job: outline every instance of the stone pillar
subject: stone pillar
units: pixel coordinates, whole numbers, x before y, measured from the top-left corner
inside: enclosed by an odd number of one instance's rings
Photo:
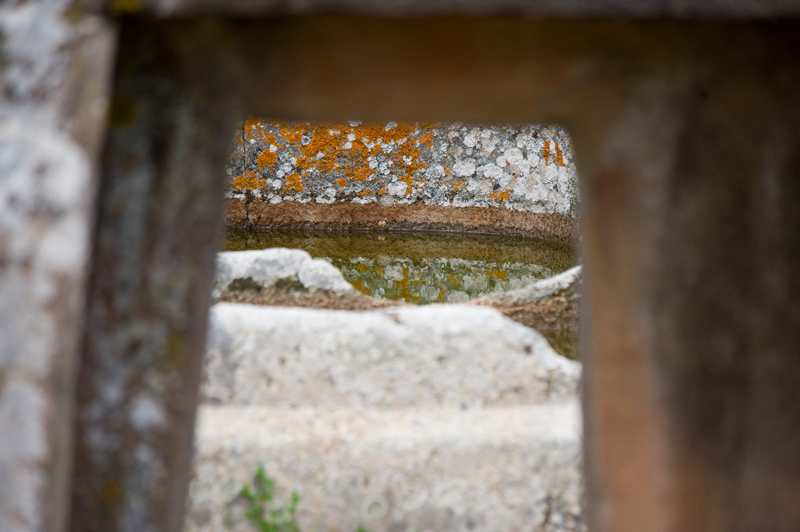
[[[600,129],[578,128],[573,132],[583,187],[584,254],[588,290],[585,301],[585,408],[587,479],[592,532],[800,531],[800,170],[800,43],[796,24],[760,24],[727,28],[723,25],[696,33],[676,28],[693,53],[673,56],[664,76],[645,76],[625,87],[625,106]]]
[[[96,183],[95,163],[104,132],[107,98],[114,47],[114,32],[104,19],[86,14],[72,1],[20,2],[10,0],[0,4],[0,529],[4,532],[61,532],[66,527],[72,456],[73,383],[83,315],[84,295]]]
[[[172,532],[180,529],[190,470],[195,412],[214,264],[223,222],[224,163],[236,118],[236,90],[226,69],[234,60],[222,61],[227,51],[214,23],[198,21],[172,25],[128,18],[122,21],[118,62],[108,139],[104,156],[92,275],[88,293],[87,322],[77,390],[77,445],[71,526],[74,531]]]

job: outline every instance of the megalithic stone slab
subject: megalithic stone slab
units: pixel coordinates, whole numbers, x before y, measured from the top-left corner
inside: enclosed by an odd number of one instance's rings
[[[453,305],[408,306],[367,312],[332,311],[220,303],[213,307],[196,446],[197,450],[186,531],[209,532],[246,526],[241,490],[261,463],[276,480],[282,502],[294,488],[302,493],[297,515],[301,530],[354,531],[361,524],[374,531],[438,530],[577,532],[584,530],[581,512],[579,364],[557,355],[538,332],[507,319],[494,309]]]
[[[0,529],[4,532],[62,532],[66,527],[72,455],[73,384],[83,316],[84,290],[90,246],[96,179],[95,164],[104,130],[115,33],[103,18],[87,15],[69,1],[46,2],[3,2],[0,6]]]
[[[215,39],[215,23],[188,23],[175,32],[160,31],[150,22],[123,21],[110,127],[103,165],[99,215],[89,292],[85,341],[77,389],[78,431],[71,527],[76,531],[175,531],[180,527],[190,464],[196,401],[216,252],[222,228],[223,169],[228,141],[235,124],[235,95],[219,57],[226,47]]]
[[[468,410],[441,408],[383,410],[352,407],[325,409],[248,406],[201,406],[199,413],[196,461],[185,530],[189,532],[212,532],[249,529],[244,514],[248,506],[238,493],[245,484],[251,484],[258,464],[276,481],[277,502],[285,505],[292,490],[299,490],[298,521],[301,530],[355,532],[360,524],[375,532],[434,530],[438,531],[585,532],[581,512],[582,496],[580,466],[580,404],[575,398],[558,403]]]
[[[221,303],[213,306],[203,392],[204,401],[216,404],[334,407],[357,406],[382,409],[439,407],[464,408],[534,404],[576,398],[581,365],[557,354],[539,333],[510,320],[491,308],[454,305],[409,306],[364,312],[336,311]]]

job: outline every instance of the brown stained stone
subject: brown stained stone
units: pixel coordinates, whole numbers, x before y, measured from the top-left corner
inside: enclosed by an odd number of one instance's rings
[[[341,230],[398,231],[433,231],[518,236],[571,245],[575,245],[579,237],[579,223],[574,219],[565,215],[533,213],[496,208],[464,207],[446,207],[422,204],[406,205],[358,204],[326,204],[287,202],[272,204],[256,201],[249,203],[249,219],[246,215],[245,202],[230,198],[227,202],[227,223],[229,227],[237,228]]]

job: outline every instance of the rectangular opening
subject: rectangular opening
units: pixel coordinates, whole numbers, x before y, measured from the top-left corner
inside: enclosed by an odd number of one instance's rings
[[[197,436],[198,449],[185,530],[218,530],[256,520],[308,530],[477,530],[582,530],[580,454],[579,364],[576,359],[579,295],[577,186],[569,136],[561,127],[383,122],[301,123],[251,119],[238,128],[226,170],[227,238],[218,266]]]

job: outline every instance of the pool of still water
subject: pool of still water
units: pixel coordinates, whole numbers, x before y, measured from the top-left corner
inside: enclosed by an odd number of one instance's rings
[[[340,269],[347,280],[363,293],[378,298],[420,304],[455,302],[463,302],[494,292],[513,290],[556,274],[577,264],[577,256],[572,248],[530,239],[476,235],[410,233],[313,233],[301,232],[228,232],[225,244],[225,251],[261,249],[279,247],[303,249],[316,258],[327,260]]]

